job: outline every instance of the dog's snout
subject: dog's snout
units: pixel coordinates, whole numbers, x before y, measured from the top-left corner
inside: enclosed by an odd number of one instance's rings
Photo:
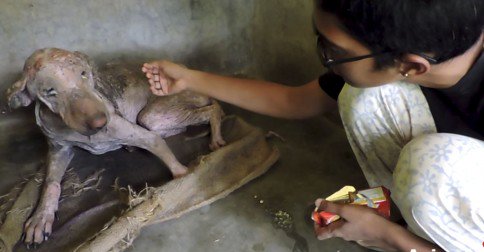
[[[88,127],[92,130],[99,130],[103,128],[107,123],[107,117],[105,114],[99,113],[95,115],[88,120]]]
[[[67,109],[63,113],[63,118],[65,123],[71,128],[83,135],[89,136],[95,134],[105,127],[109,122],[109,114],[103,103],[98,100],[95,96],[84,93],[85,94],[73,94],[73,96],[77,95],[75,98],[67,101]]]

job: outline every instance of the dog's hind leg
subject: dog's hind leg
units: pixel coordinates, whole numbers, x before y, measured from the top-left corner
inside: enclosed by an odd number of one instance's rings
[[[59,199],[61,192],[61,188],[60,184],[67,167],[74,156],[71,146],[62,146],[55,143],[51,142],[49,148],[47,172],[40,200],[34,213],[27,221],[24,226],[25,238],[24,242],[29,247],[33,245],[34,247],[46,240],[52,232],[52,225],[54,221],[55,212],[57,211]]]
[[[221,133],[221,121],[223,114],[221,107],[214,99],[211,105],[204,106],[199,108],[189,108],[181,106],[174,108],[163,110],[156,108],[156,103],[151,104],[143,109],[138,116],[138,123],[144,127],[150,130],[158,133],[165,137],[179,133],[184,131],[188,125],[197,125],[206,123],[210,123],[211,129],[211,138],[210,149],[215,150],[226,144]]]

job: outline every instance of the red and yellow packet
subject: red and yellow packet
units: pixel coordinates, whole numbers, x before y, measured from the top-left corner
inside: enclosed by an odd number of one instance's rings
[[[350,204],[365,205],[376,210],[378,214],[388,219],[390,216],[390,207],[391,201],[390,196],[390,192],[386,187],[382,186],[361,190],[356,192],[355,188],[351,186],[345,186],[337,192],[333,194],[326,198],[327,201],[335,202],[339,203]],[[340,216],[332,213],[318,210],[318,205],[312,213],[312,220],[316,222],[319,226],[325,226],[340,219]]]

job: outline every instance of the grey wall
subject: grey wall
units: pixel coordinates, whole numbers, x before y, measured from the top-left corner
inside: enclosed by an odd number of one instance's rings
[[[57,47],[84,52],[101,62],[119,58],[140,61],[158,58],[167,58],[200,69],[224,74],[248,76],[267,79],[293,85],[303,83],[317,76],[321,69],[315,54],[314,37],[311,26],[312,1],[288,0],[123,0],[0,0],[0,91],[4,102],[3,91],[18,77],[26,58],[36,49],[47,47]]]

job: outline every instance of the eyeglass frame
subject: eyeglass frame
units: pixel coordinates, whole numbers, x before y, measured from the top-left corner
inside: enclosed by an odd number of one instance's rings
[[[388,53],[389,53],[393,52],[389,50],[360,56],[341,59],[333,59],[328,57],[324,46],[321,40],[322,36],[323,35],[319,34],[317,36],[317,44],[318,54],[322,64],[324,67],[329,68],[336,65],[352,62],[370,58]],[[436,59],[422,53],[412,53],[418,55],[425,59],[429,61],[430,64],[436,64],[440,62]]]

